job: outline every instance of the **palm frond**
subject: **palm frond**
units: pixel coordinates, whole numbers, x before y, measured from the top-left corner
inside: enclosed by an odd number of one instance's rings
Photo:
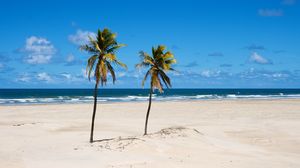
[[[78,48],[80,48],[80,50],[87,51],[89,53],[93,54],[97,53],[97,50],[92,47],[88,45],[82,45]]]
[[[150,64],[148,63],[142,62],[140,63],[135,65],[135,67],[139,69],[142,68],[150,66]]]
[[[99,29],[98,28],[97,37],[97,43],[100,49],[101,47],[103,49],[104,38],[103,38],[102,34],[103,34],[101,30]]]
[[[154,88],[155,90],[155,88],[159,90],[160,93],[164,92],[163,91],[162,85],[157,72],[153,72],[152,75],[151,81],[153,89]]]
[[[96,41],[90,36],[88,36],[90,43],[93,47],[95,49],[99,51],[99,52],[103,52],[102,51],[99,46],[97,42],[98,41]]]
[[[168,88],[172,87],[170,79],[165,73],[163,70],[161,70],[157,72],[159,73],[159,74],[166,87]]]
[[[108,53],[104,55],[103,54],[103,58],[111,62],[112,62],[116,60],[116,55],[112,53]]]
[[[139,53],[142,60],[142,62],[146,63],[147,64],[154,65],[154,59],[149,55],[145,52],[141,51]]]
[[[95,64],[96,59],[98,58],[98,55],[94,55],[92,56],[88,59],[88,63],[86,68],[86,72],[88,76],[89,81],[90,80],[90,76]]]
[[[107,53],[113,53],[120,48],[126,46],[125,44],[119,44],[117,45],[110,47],[112,48],[107,49]]]
[[[113,62],[120,66],[126,69],[127,70],[128,69],[126,64],[123,63],[117,60],[116,60]]]
[[[99,68],[100,68],[99,64],[100,66],[100,60],[98,60],[97,65],[96,64],[94,75],[95,73],[94,77],[95,76],[96,83],[98,84],[100,80],[101,76]]]
[[[108,61],[106,62],[107,68],[109,71],[112,77],[113,81],[114,84],[116,80],[116,76],[114,70],[114,69]]]
[[[175,64],[177,62],[176,59],[168,59],[170,60],[166,60],[165,63],[168,64]]]
[[[147,71],[143,79],[142,83],[142,87],[144,87],[145,82],[150,74],[151,69]]]
[[[174,57],[174,55],[169,51],[167,52],[165,54],[164,53],[162,57],[164,60],[173,59]]]
[[[101,85],[104,86],[102,85],[106,84],[107,80],[107,67],[104,61],[102,60],[100,60],[100,64],[99,69],[100,77]]]
[[[154,50],[154,55],[153,56],[155,60],[158,60],[162,58],[163,52],[164,51],[166,47],[162,45],[157,45],[159,46],[155,49],[154,47],[155,52]]]

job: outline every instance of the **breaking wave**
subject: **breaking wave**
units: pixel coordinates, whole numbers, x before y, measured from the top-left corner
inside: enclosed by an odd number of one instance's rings
[[[242,95],[232,94],[222,95],[212,94],[202,95],[188,96],[180,95],[162,96],[160,95],[158,96],[154,94],[152,99],[155,101],[167,101],[202,100],[206,100],[237,99],[284,99],[288,98],[291,99],[296,98],[300,98],[300,94],[287,94],[265,95]],[[41,97],[19,98],[0,98],[0,105],[27,104],[49,104],[54,103],[52,104],[73,103],[93,103],[93,96],[59,96],[55,97]],[[148,96],[128,95],[129,96],[109,97],[104,97],[98,96],[98,102],[127,102],[144,101],[148,101]]]

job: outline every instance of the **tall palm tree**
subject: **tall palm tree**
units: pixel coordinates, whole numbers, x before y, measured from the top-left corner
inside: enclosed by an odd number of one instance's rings
[[[88,76],[89,80],[91,80],[91,74],[93,71],[93,77],[95,78],[94,101],[91,129],[90,136],[90,143],[94,142],[93,141],[94,124],[96,112],[97,103],[98,86],[100,81],[101,86],[105,85],[107,81],[108,73],[110,73],[114,84],[116,80],[116,76],[112,63],[113,63],[122,67],[127,68],[126,64],[119,62],[116,56],[116,51],[120,48],[124,46],[124,44],[118,44],[116,40],[116,34],[112,33],[109,29],[105,28],[102,32],[99,28],[95,38],[89,36],[89,44],[87,44],[80,46],[80,49],[85,51],[91,54],[87,64],[86,72]]]
[[[142,51],[140,52],[140,56],[142,60],[141,63],[137,64],[136,67],[138,68],[147,67],[151,68],[146,72],[146,74],[142,82],[143,87],[149,75],[151,77],[150,82],[150,88],[149,101],[148,108],[146,116],[145,126],[144,131],[144,135],[147,135],[147,132],[148,120],[151,107],[152,97],[153,91],[157,88],[161,94],[163,91],[163,85],[161,81],[163,81],[164,85],[168,88],[172,87],[171,86],[171,82],[170,79],[166,74],[166,72],[170,70],[175,70],[170,66],[175,63],[176,63],[176,59],[175,59],[173,54],[169,51],[165,52],[163,51],[167,48],[166,47],[162,45],[158,45],[158,47],[156,48],[152,47],[152,56]]]

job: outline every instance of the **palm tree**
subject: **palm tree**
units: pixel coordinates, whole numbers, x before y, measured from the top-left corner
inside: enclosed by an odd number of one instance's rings
[[[144,86],[145,82],[150,74],[151,79],[150,80],[150,88],[149,101],[148,108],[146,116],[145,126],[144,131],[144,135],[147,135],[147,128],[149,115],[151,107],[152,96],[154,89],[158,89],[161,94],[163,91],[163,85],[161,81],[163,81],[163,82],[167,88],[171,88],[171,83],[170,79],[166,74],[166,72],[170,70],[175,70],[170,66],[175,63],[176,63],[176,61],[173,54],[169,51],[165,52],[164,51],[166,47],[162,45],[158,45],[158,47],[156,48],[152,47],[152,56],[151,56],[146,53],[142,51],[140,51],[140,56],[142,60],[141,63],[137,64],[136,67],[139,68],[145,67],[149,67],[151,68],[147,71],[145,76],[142,82],[142,86]]]
[[[87,44],[80,46],[80,49],[85,51],[91,54],[87,64],[86,72],[88,76],[89,80],[91,80],[91,75],[92,71],[95,79],[94,99],[94,103],[92,119],[90,138],[90,143],[94,142],[93,141],[94,123],[96,113],[97,103],[98,86],[100,81],[101,86],[105,85],[107,81],[108,73],[110,73],[114,84],[116,80],[116,76],[112,63],[113,63],[122,67],[127,68],[126,65],[118,61],[116,55],[116,51],[120,48],[124,46],[124,44],[118,44],[116,40],[116,34],[112,33],[109,29],[105,28],[102,32],[99,28],[95,38],[89,36],[89,44]]]

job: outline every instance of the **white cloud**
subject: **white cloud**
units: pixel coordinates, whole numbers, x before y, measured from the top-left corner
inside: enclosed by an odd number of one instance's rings
[[[173,76],[183,76],[184,74],[177,71],[170,71],[169,74]]]
[[[53,79],[50,77],[51,76],[44,72],[40,73],[37,74],[37,79],[41,81],[44,81],[48,83],[53,82]]]
[[[49,63],[52,57],[56,52],[56,51],[55,47],[51,44],[51,42],[44,38],[33,36],[32,36],[28,38],[27,37],[24,51],[29,54],[27,56],[25,59],[26,62],[30,64],[42,64]]]
[[[16,79],[17,82],[30,82],[31,80],[31,78],[28,73],[25,73],[23,74]]]
[[[73,54],[69,54],[67,57],[66,61],[69,63],[74,61],[75,59],[74,55]]]
[[[122,77],[126,76],[126,72],[119,72],[118,74],[117,72],[117,77]]]
[[[287,71],[274,71],[262,70],[251,68],[250,69],[236,74],[239,77],[243,79],[258,79],[279,80],[283,80],[293,76],[291,72]]]
[[[262,64],[271,64],[271,61],[267,59],[255,52],[250,56],[250,61],[255,63]]]
[[[72,75],[68,73],[64,73],[60,75],[66,78],[66,79],[71,80],[72,79]]]
[[[273,73],[272,76],[274,78],[285,78],[289,77],[289,74],[283,73]]]
[[[212,77],[218,77],[220,75],[221,71],[219,70],[215,71],[209,70],[204,70],[200,72],[200,75],[203,77],[209,77],[207,78]]]
[[[81,75],[85,78],[87,79],[88,77],[88,75],[85,68],[84,70],[82,67],[81,71]],[[91,79],[93,77],[93,73],[91,73]]]
[[[56,78],[60,80],[60,82],[66,82],[70,83],[71,82],[76,82],[74,83],[79,82],[87,82],[87,81],[84,77],[83,75],[79,74],[76,75],[68,73],[61,73],[60,76],[56,76],[58,77]]]
[[[80,65],[84,65],[84,61],[81,60],[77,58],[72,54],[71,54],[67,55],[67,56],[65,60],[66,61],[65,65],[67,66]]]
[[[95,33],[87,31],[83,31],[79,29],[80,30],[77,30],[75,34],[71,35],[69,35],[68,39],[70,39],[68,40],[74,44],[79,45],[85,44],[89,42],[89,40],[88,36],[94,37],[96,36]]]
[[[258,13],[260,16],[269,17],[276,17],[283,16],[283,11],[280,9],[259,9]]]

